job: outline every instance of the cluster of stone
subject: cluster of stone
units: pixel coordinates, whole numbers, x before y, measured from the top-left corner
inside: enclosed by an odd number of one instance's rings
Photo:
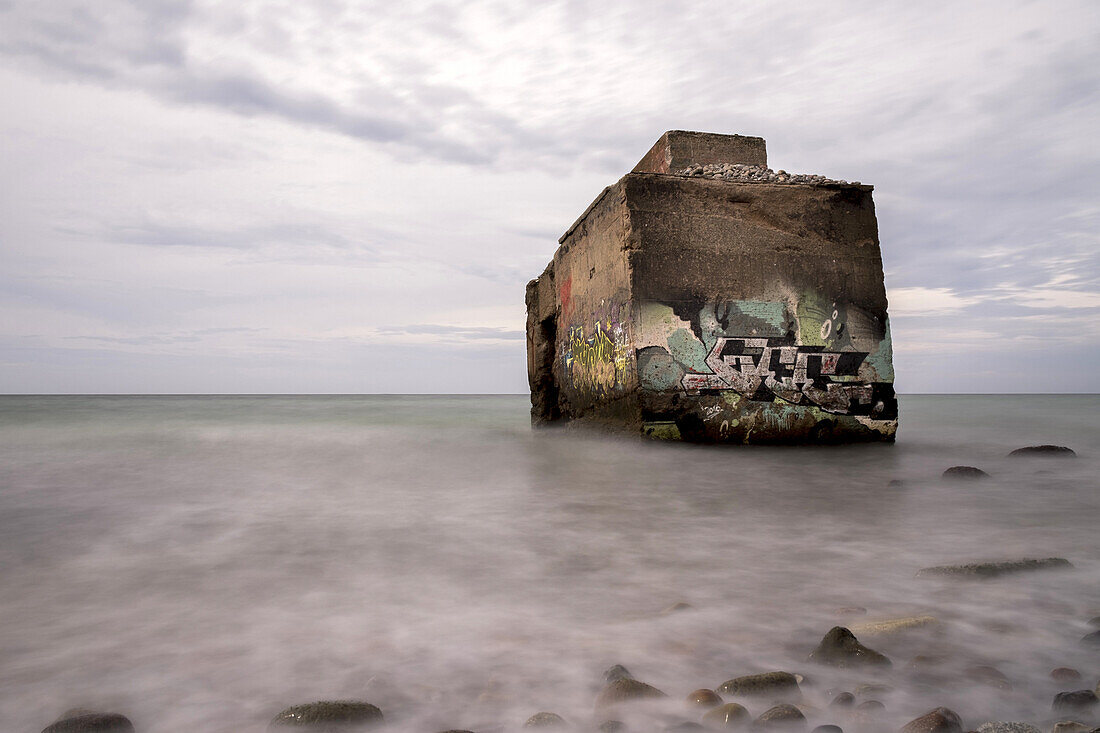
[[[783,170],[775,171],[764,166],[729,163],[694,165],[675,172],[679,175],[689,177],[699,177],[724,180],[733,182],[823,185],[862,185],[859,181],[850,183],[846,181],[828,178],[824,176],[812,174],[791,174]]]

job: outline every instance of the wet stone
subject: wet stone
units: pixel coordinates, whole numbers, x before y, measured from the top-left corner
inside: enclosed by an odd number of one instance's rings
[[[728,680],[718,687],[717,691],[722,694],[747,697],[768,696],[775,699],[801,699],[801,691],[796,676],[788,672],[780,671],[771,672],[742,676]]]
[[[133,733],[134,729],[130,720],[121,714],[103,713],[78,709],[65,712],[61,719],[44,729],[42,733]]]
[[[815,727],[811,733],[843,733],[843,729],[838,726],[829,724],[830,725],[822,725]]]
[[[917,577],[932,577],[936,576],[988,578],[1015,573],[1054,569],[1071,569],[1075,567],[1065,558],[1026,558],[1018,560],[939,566],[924,568],[917,572]]]
[[[846,692],[841,692],[830,702],[830,707],[847,708],[853,707],[855,703],[855,697],[852,693]]]
[[[1093,648],[1100,648],[1100,630],[1092,632],[1082,637],[1081,642],[1084,645]]]
[[[891,666],[890,660],[885,656],[861,644],[852,632],[846,628],[837,626],[831,629],[825,636],[814,651],[808,656],[811,661],[838,667],[875,666]]]
[[[1017,722],[992,721],[984,723],[977,728],[977,733],[1043,733],[1040,729],[1029,723]]]
[[[549,712],[538,712],[530,717],[526,720],[523,727],[528,728],[563,728],[567,727],[565,720],[555,713]]]
[[[1077,721],[1066,720],[1057,722],[1052,729],[1052,733],[1088,733],[1092,730],[1089,726]]]
[[[1045,444],[1019,448],[1012,451],[1007,455],[1010,457],[1076,457],[1075,451],[1065,446],[1061,446]]]
[[[633,675],[622,664],[615,664],[604,673],[605,681],[609,683],[622,679],[632,679]]]
[[[298,727],[307,729],[312,733],[350,731],[381,723],[384,716],[379,708],[369,703],[358,701],[317,701],[288,708],[279,713],[270,723],[270,728]]]
[[[942,479],[956,481],[972,481],[990,478],[989,474],[979,468],[971,466],[954,466],[945,470],[942,475]]]
[[[961,721],[957,713],[945,707],[939,707],[911,721],[901,729],[901,733],[963,733]]]
[[[698,723],[688,721],[674,724],[665,728],[665,730],[671,733],[675,733],[685,731],[705,730],[704,726]]]
[[[628,728],[622,721],[614,720],[608,720],[601,723],[597,729],[602,733],[623,733]]]
[[[886,707],[883,703],[877,700],[871,699],[872,700],[867,700],[859,704],[856,709],[863,712],[875,713],[884,711]]]
[[[1092,712],[1100,701],[1093,690],[1079,690],[1059,693],[1055,697],[1052,706],[1054,712],[1068,713]]]
[[[1051,671],[1050,675],[1053,680],[1060,682],[1066,682],[1081,680],[1081,675],[1079,671],[1075,669],[1066,667],[1060,667]]]
[[[751,715],[747,709],[738,703],[727,703],[708,712],[702,718],[704,724],[709,727],[717,729],[742,727],[751,720]]]
[[[1087,624],[1093,627],[1100,627],[1100,616],[1096,616],[1088,620]]]
[[[787,730],[804,728],[806,720],[802,712],[795,706],[786,703],[773,706],[759,716],[754,722],[754,726],[766,730]]]
[[[596,708],[600,709],[621,703],[637,700],[661,698],[666,697],[665,693],[647,684],[632,678],[622,678],[609,683],[599,694],[596,701]]]
[[[717,693],[709,689],[702,688],[689,693],[687,700],[690,704],[704,708],[709,709],[722,704],[724,700]]]
[[[986,665],[970,666],[966,671],[967,676],[973,681],[994,688],[1004,690],[1012,690],[1012,685],[1006,676],[994,667]]]
[[[895,690],[890,685],[871,683],[858,685],[853,692],[858,697],[866,697],[887,695]]]

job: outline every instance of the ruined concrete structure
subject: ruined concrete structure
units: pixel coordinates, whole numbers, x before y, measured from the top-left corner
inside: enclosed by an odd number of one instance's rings
[[[564,235],[548,268],[527,286],[527,340],[533,423],[588,423],[653,437],[703,442],[784,443],[892,440],[898,425],[887,304],[871,186],[768,170],[763,138],[671,131],[663,135],[632,171],[604,190]]]

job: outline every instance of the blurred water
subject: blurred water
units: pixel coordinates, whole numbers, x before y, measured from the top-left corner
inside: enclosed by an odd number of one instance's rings
[[[878,680],[898,689],[877,695],[887,706],[880,728],[889,731],[938,704],[955,708],[970,727],[990,718],[1044,721],[1056,690],[1092,687],[1100,674],[1100,655],[1077,644],[1100,609],[1100,432],[1098,396],[905,396],[897,445],[820,448],[710,448],[615,439],[569,431],[530,431],[525,397],[518,396],[220,397],[0,397],[0,719],[4,731],[38,731],[69,707],[122,711],[145,733],[258,731],[284,706],[321,698],[361,698],[380,705],[394,730],[514,727],[539,710],[553,710],[581,727],[594,723],[592,704],[604,669],[616,662],[673,696],[651,719],[698,720],[679,700],[690,691],[750,672],[785,669],[806,675],[806,705],[813,723],[846,723],[825,706],[832,691]],[[839,672],[807,663],[806,656],[832,624],[917,613],[936,615],[938,626],[865,641],[895,660],[887,672]],[[1041,572],[982,582],[913,578],[921,566],[1024,556],[1065,556],[1076,570]],[[1075,460],[1021,461],[1004,458],[1010,449],[1034,443],[1068,444],[1080,453]],[[984,467],[994,479],[960,486],[939,480],[943,468],[960,463]],[[1013,681],[1011,693],[983,685],[962,669],[992,663]],[[946,655],[933,676],[918,678],[905,664],[915,655]],[[1048,673],[1063,664],[1081,670],[1086,679],[1059,687]],[[868,608],[866,618],[837,615],[845,605]],[[660,610],[682,600],[694,609],[662,616]],[[768,704],[747,702],[754,716]]]

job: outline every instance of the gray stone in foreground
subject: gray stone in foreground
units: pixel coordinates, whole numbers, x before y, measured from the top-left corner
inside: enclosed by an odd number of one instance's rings
[[[754,721],[754,727],[770,730],[777,729],[804,728],[806,720],[804,714],[796,707],[790,704],[784,703],[773,706],[763,713]]]
[[[269,728],[304,728],[313,733],[341,733],[380,724],[383,720],[382,711],[376,706],[362,701],[319,701],[290,707],[282,711],[271,721]]]
[[[563,728],[568,725],[562,717],[552,712],[539,712],[527,719],[523,727],[528,728],[544,727],[557,728]]]
[[[1090,712],[1095,709],[1100,701],[1093,690],[1079,690],[1059,693],[1055,696],[1052,707],[1055,712]]]
[[[947,576],[952,577],[978,577],[985,578],[1014,573],[1046,569],[1070,569],[1074,567],[1066,558],[1028,558],[1011,561],[994,562],[939,566],[924,568],[917,572],[917,577]]]
[[[130,720],[121,714],[90,712],[83,712],[77,715],[67,716],[44,729],[42,733],[133,733],[134,728]]]
[[[1028,723],[1018,722],[993,721],[984,723],[977,728],[977,733],[1043,733],[1040,729],[1035,726]]]
[[[1029,446],[1013,450],[1007,455],[1010,457],[1076,457],[1076,452],[1069,447],[1045,444],[1041,445]]]

